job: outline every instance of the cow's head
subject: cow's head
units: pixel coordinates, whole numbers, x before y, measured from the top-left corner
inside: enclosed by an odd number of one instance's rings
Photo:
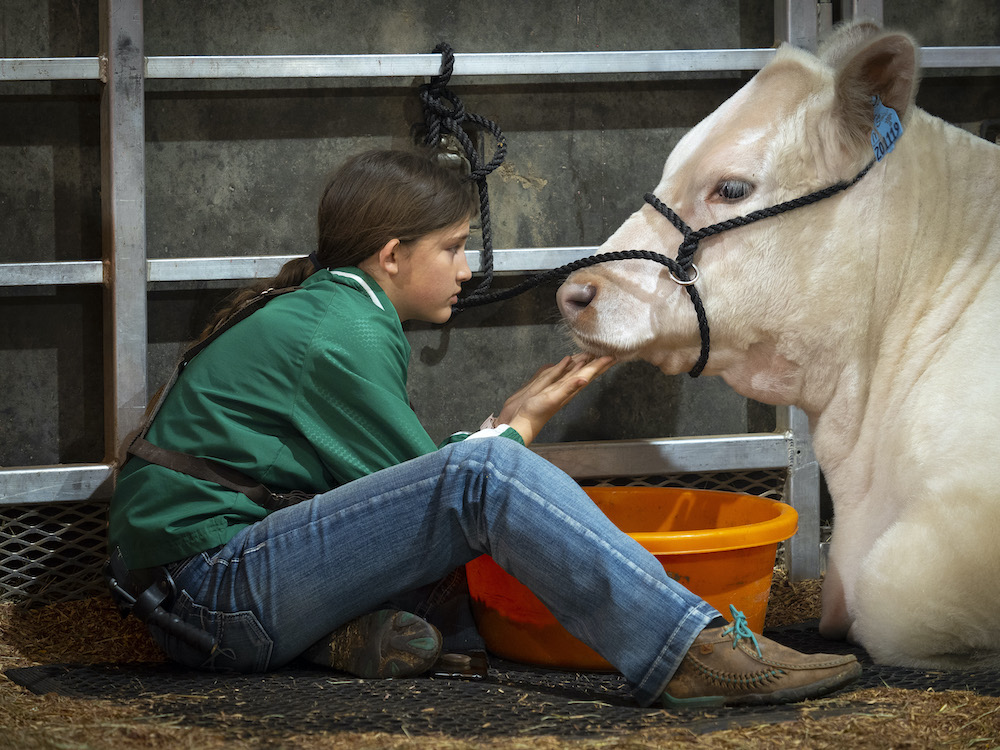
[[[871,159],[872,95],[877,95],[906,122],[915,93],[916,47],[910,38],[866,24],[842,29],[818,58],[794,48],[782,47],[775,59],[716,111],[684,136],[670,155],[654,194],[694,230],[783,202],[853,177]],[[694,259],[700,273],[697,286],[707,310],[712,346],[706,374],[721,374],[740,391],[765,401],[790,403],[799,384],[801,360],[840,346],[852,327],[864,326],[865,279],[864,224],[869,219],[863,198],[877,188],[877,178],[863,191],[860,185],[817,204],[703,239]],[[596,265],[573,273],[557,293],[559,307],[577,343],[586,350],[648,360],[668,373],[685,372],[696,362],[701,344],[691,299],[665,267],[651,261],[629,260]],[[632,215],[601,248],[602,252],[640,249],[675,257],[682,234],[648,203]]]

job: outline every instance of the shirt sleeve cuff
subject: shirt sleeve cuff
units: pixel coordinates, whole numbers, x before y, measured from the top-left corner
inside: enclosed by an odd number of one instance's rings
[[[502,437],[514,440],[524,446],[524,440],[516,430],[505,424],[499,424],[492,427],[480,430],[470,435],[466,439],[470,440],[475,439],[495,437]]]

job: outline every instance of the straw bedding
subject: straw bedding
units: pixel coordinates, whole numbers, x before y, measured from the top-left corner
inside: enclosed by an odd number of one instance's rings
[[[149,696],[129,700],[79,699],[33,694],[5,678],[0,678],[0,747],[27,750],[38,748],[158,748],[211,750],[228,747],[349,748],[437,748],[445,750],[480,748],[547,750],[554,748],[763,748],[797,746],[813,748],[1000,748],[1000,699],[967,692],[890,689],[855,690],[813,703],[799,711],[793,720],[770,720],[706,732],[673,726],[582,738],[560,737],[557,730],[551,734],[480,739],[383,733],[267,731],[265,721],[258,725],[222,715],[214,727],[192,726]],[[139,622],[121,619],[108,598],[95,598],[28,610],[12,604],[0,604],[0,670],[48,664],[161,663],[164,658]],[[819,581],[789,582],[779,569],[773,584],[766,626],[773,627],[813,620],[819,615]],[[727,715],[718,711],[706,718],[717,723]],[[446,705],[419,710],[449,710]],[[843,706],[839,714],[829,708]]]

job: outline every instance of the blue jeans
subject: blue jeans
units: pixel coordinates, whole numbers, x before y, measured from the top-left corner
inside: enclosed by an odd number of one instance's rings
[[[569,631],[596,650],[629,680],[641,705],[648,705],[659,696],[698,633],[718,612],[667,576],[656,559],[606,518],[573,479],[523,446],[504,438],[470,439],[373,474],[274,513],[238,533],[227,545],[171,566],[178,589],[171,611],[179,617],[214,634],[221,646],[209,663],[198,651],[153,628],[154,637],[173,659],[188,666],[248,672],[281,667],[340,625],[399,595],[438,580],[483,552],[490,554],[501,566],[531,589]]]

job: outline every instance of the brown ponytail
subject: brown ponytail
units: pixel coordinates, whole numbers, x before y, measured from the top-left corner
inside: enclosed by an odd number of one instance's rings
[[[318,245],[316,253],[319,265],[324,268],[355,266],[379,251],[389,240],[411,241],[469,218],[476,209],[473,183],[453,169],[439,165],[430,151],[377,150],[359,154],[346,161],[330,178],[323,192],[318,211]],[[242,304],[266,289],[298,285],[317,270],[308,256],[288,261],[274,278],[257,282],[235,294],[224,308],[217,312],[202,333],[202,339],[212,332]]]

